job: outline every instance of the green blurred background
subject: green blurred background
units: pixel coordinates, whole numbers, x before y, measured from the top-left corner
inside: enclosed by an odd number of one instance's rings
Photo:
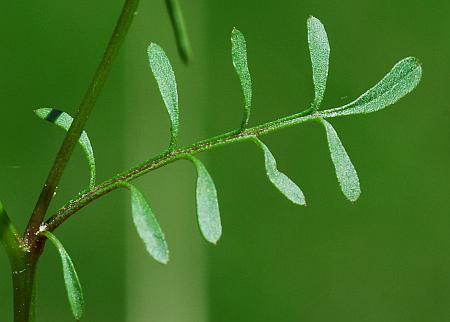
[[[218,246],[210,246],[200,238],[195,217],[195,171],[189,163],[179,162],[141,178],[136,183],[147,196],[166,234],[171,252],[171,262],[164,267],[149,259],[132,226],[126,191],[117,191],[84,209],[57,232],[75,262],[83,285],[87,303],[84,321],[228,322],[232,321],[385,322],[441,322],[450,320],[450,219],[448,214],[450,183],[450,116],[449,110],[450,3],[442,0],[418,1],[256,1],[181,1],[194,49],[194,62],[186,68],[178,57],[164,1],[143,1],[129,36],[87,128],[97,156],[99,179],[103,179],[161,151],[169,140],[169,121],[147,63],[146,46],[153,40],[165,48],[173,63],[179,86],[183,145],[239,126],[242,113],[240,86],[231,64],[229,35],[234,25],[244,32],[248,42],[249,62],[254,84],[253,125],[300,111],[312,101],[313,93],[305,23],[310,13],[322,20],[327,29],[332,51],[328,88],[324,106],[333,107],[352,100],[378,81],[401,57],[416,56],[423,62],[424,76],[417,90],[391,108],[375,114],[338,119],[333,122],[358,171],[364,193],[355,205],[346,201],[339,190],[327,150],[323,129],[314,123],[274,133],[263,139],[278,160],[279,168],[300,185],[307,196],[307,208],[291,205],[265,178],[261,152],[251,143],[229,146],[200,156],[213,176],[219,192],[224,234]],[[38,2],[4,1],[1,6],[0,97],[2,112],[0,167],[0,198],[19,227],[24,227],[64,133],[37,119],[31,111],[38,107],[55,107],[74,112],[101,56],[123,2],[100,0],[87,2],[42,0]],[[39,265],[38,321],[71,321],[56,250],[48,247]],[[76,151],[53,204],[53,211],[88,183],[88,173],[81,152]],[[11,321],[11,288],[6,255],[0,255],[0,321]]]

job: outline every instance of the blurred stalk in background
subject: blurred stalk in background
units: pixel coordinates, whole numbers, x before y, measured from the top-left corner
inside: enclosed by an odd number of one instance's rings
[[[195,189],[196,175],[195,168],[188,162],[178,162],[139,179],[135,182],[151,204],[165,235],[170,251],[170,262],[166,265],[158,264],[149,256],[136,233],[131,221],[127,220],[127,321],[140,322],[154,321],[181,322],[208,322],[206,248],[217,248],[207,244],[201,236],[197,226],[195,203]],[[179,1],[188,25],[189,37],[195,49],[195,55],[186,66],[180,58],[171,23],[164,1],[142,1],[131,33],[127,41],[125,79],[126,85],[126,113],[124,121],[127,129],[126,136],[127,145],[125,151],[127,168],[166,149],[170,137],[170,120],[148,63],[147,48],[151,41],[163,47],[169,57],[175,73],[178,86],[181,125],[180,134],[180,146],[192,143],[206,136],[205,127],[207,108],[204,92],[206,81],[205,58],[205,14],[203,1],[186,2]]]

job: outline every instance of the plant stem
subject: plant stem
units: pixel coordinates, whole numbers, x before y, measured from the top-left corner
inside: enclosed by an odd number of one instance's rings
[[[35,313],[35,278],[37,263],[39,256],[35,256],[28,252],[17,254],[14,263],[11,263],[13,287],[14,315],[14,322],[30,322],[34,321]]]
[[[72,124],[65,137],[52,166],[29,221],[23,239],[18,235],[2,206],[0,210],[0,236],[10,259],[13,283],[14,303],[14,322],[30,322],[34,321],[35,299],[35,277],[38,261],[43,249],[44,243],[37,235],[58,184],[75,147],[109,74],[113,60],[117,55],[135,15],[139,0],[126,0],[116,26],[103,57],[85,94]]]
[[[24,244],[23,240],[10,220],[1,203],[0,204],[0,240],[4,247],[8,256],[11,268],[13,285],[14,317],[14,322],[26,322],[33,321],[34,315],[34,280],[37,261],[40,253],[38,252],[32,254]]]
[[[141,164],[106,181],[98,185],[93,189],[85,193],[81,193],[78,197],[70,201],[64,206],[41,227],[41,231],[53,231],[74,214],[95,200],[122,186],[124,182],[129,182],[149,172],[157,169],[183,158],[187,155],[192,155],[232,143],[244,141],[299,124],[318,120],[325,117],[334,117],[329,115],[325,111],[307,115],[300,113],[250,128],[243,130],[236,130],[205,140],[196,143],[189,146],[166,152],[146,161]]]
[[[126,0],[116,26],[103,57],[94,75],[92,82],[88,88],[70,128],[66,135],[43,187],[26,229],[25,238],[26,242],[32,247],[36,239],[35,236],[45,216],[55,191],[73,151],[104,85],[111,68],[112,62],[116,56],[122,44],[137,10],[139,0]]]

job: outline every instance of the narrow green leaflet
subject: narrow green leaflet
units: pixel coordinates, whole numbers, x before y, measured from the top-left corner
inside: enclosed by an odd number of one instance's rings
[[[171,120],[171,148],[175,148],[179,130],[179,114],[178,99],[177,86],[174,72],[169,60],[164,51],[159,45],[152,43],[148,48],[148,55],[151,69],[156,80],[161,94]]]
[[[339,138],[337,133],[330,123],[322,119],[321,121],[325,128],[331,157],[341,189],[347,199],[353,202],[357,200],[361,193],[359,179],[356,171],[343,145]]]
[[[49,108],[41,108],[34,111],[37,116],[62,128],[67,131],[68,131],[72,123],[73,119],[68,113],[61,111],[57,109]],[[88,136],[84,130],[79,139],[79,143],[87,159],[90,171],[90,183],[89,185],[90,189],[95,188],[96,174],[96,167],[94,154],[93,149]]]
[[[49,239],[57,249],[60,255],[62,263],[64,279],[68,298],[71,308],[73,314],[76,320],[80,320],[83,314],[84,308],[84,301],[83,294],[80,282],[72,261],[63,246],[61,242],[50,232],[46,231],[46,232],[41,233]]]
[[[166,0],[166,5],[170,18],[173,28],[176,40],[177,46],[180,56],[184,63],[188,63],[191,58],[191,47],[183,14],[178,0]]]
[[[282,172],[278,171],[276,161],[274,157],[266,145],[256,137],[252,140],[264,151],[266,173],[269,179],[279,191],[287,197],[291,201],[296,204],[301,205],[306,205],[306,203],[304,195],[300,188],[289,178]]]
[[[14,225],[11,221],[1,201],[0,202],[0,243],[4,246],[7,253],[10,259],[15,258],[20,251],[21,243],[21,235],[17,231]]]
[[[409,93],[419,84],[422,74],[422,70],[420,62],[415,57],[409,57],[398,62],[384,78],[373,87],[351,103],[341,107],[325,111],[327,115],[323,117],[331,117],[356,114],[364,114],[377,111],[397,102],[400,99]]]
[[[197,178],[196,196],[198,224],[203,235],[206,240],[214,244],[221,238],[222,230],[217,193],[213,180],[202,162],[193,156],[188,155],[187,158],[193,162],[196,167],[198,177]]]
[[[314,87],[315,87],[315,98],[312,104],[313,111],[315,111],[319,108],[324,96],[327,81],[329,64],[330,48],[326,31],[322,23],[317,18],[310,16],[307,21],[308,41],[312,66]]]
[[[233,29],[231,37],[232,47],[232,57],[233,65],[239,78],[243,92],[245,104],[244,107],[244,115],[242,124],[243,128],[247,126],[249,121],[251,109],[252,101],[252,83],[247,61],[247,54],[246,43],[244,35],[237,29]]]
[[[169,250],[163,233],[153,212],[140,191],[134,186],[128,183],[123,186],[130,190],[131,196],[132,217],[139,236],[143,241],[149,254],[158,262],[165,264],[169,261]]]

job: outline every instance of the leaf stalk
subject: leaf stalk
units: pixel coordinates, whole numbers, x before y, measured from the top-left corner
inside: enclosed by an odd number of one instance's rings
[[[247,129],[243,131],[237,130],[231,131],[206,140],[200,141],[194,144],[158,155],[114,177],[99,184],[92,190],[82,194],[70,201],[64,206],[53,216],[48,219],[42,228],[43,231],[53,231],[74,214],[95,200],[120,187],[123,187],[125,182],[129,182],[149,172],[160,168],[181,159],[185,159],[187,155],[194,155],[202,152],[211,150],[228,144],[250,140],[273,132],[299,124],[318,120],[323,117],[327,117],[326,112],[318,112],[310,115],[304,115],[300,113],[284,118]]]

